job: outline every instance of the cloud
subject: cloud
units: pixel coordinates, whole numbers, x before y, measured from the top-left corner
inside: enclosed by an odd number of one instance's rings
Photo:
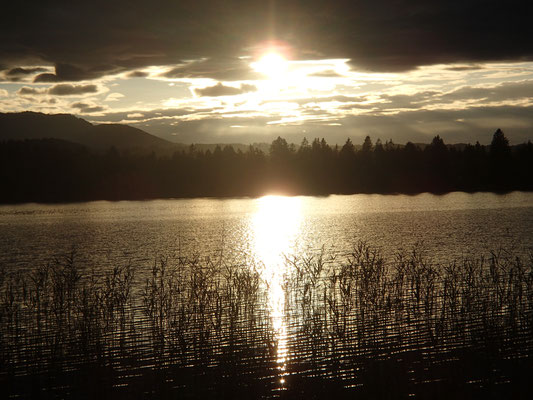
[[[333,70],[324,70],[326,71],[321,71],[310,74],[307,76],[314,77],[335,78],[339,78],[343,76]]]
[[[42,67],[31,67],[27,68],[21,67],[16,67],[5,71],[4,76],[8,81],[17,82],[23,80],[28,77],[36,74],[42,72],[47,71],[47,69]]]
[[[231,67],[233,58],[253,53],[254,46],[275,34],[277,39],[291,45],[293,58],[350,58],[356,67],[376,71],[400,71],[437,63],[524,60],[533,60],[533,25],[530,20],[529,3],[521,0],[437,0],[429,2],[422,0],[375,0],[370,2],[363,0],[319,0],[276,2],[276,7],[269,7],[264,0],[229,0],[222,2],[199,0],[192,2],[127,0],[80,2],[61,0],[52,3],[30,0],[23,18],[7,18],[0,27],[0,59],[6,67],[35,64],[39,60],[55,66],[55,73],[39,74],[35,82],[81,81],[119,72],[135,71],[151,65],[174,65],[184,60],[221,59],[220,67],[208,74],[229,73],[223,65]],[[173,74],[177,77],[196,73],[177,69]],[[5,6],[4,15],[15,15]]]
[[[366,135],[370,135],[374,141],[378,138],[385,140],[391,139],[396,143],[404,143],[408,141],[429,143],[434,136],[438,134],[448,143],[474,142],[478,140],[484,144],[489,144],[495,130],[500,127],[510,139],[513,144],[522,143],[530,139],[530,128],[533,124],[533,107],[482,107],[474,109],[462,110],[436,111],[420,110],[405,112],[393,115],[364,115],[350,116],[334,121],[326,121],[302,125],[267,125],[273,118],[264,117],[260,118],[211,118],[181,122],[174,127],[155,121],[139,126],[149,132],[171,140],[187,143],[232,143],[270,142],[279,135],[291,142],[298,143],[305,137],[309,138],[320,137],[327,131],[326,141],[331,144],[342,144],[349,136],[357,143],[362,143]],[[235,129],[231,127],[236,125],[248,127],[245,129]],[[330,126],[331,122],[339,123],[339,126]]]
[[[99,106],[92,104],[80,102],[76,102],[72,104],[71,103],[71,108],[76,109],[82,114],[98,113],[104,111],[106,107]]]
[[[132,78],[143,78],[148,76],[149,75],[147,72],[141,71],[133,71],[129,73],[128,72],[127,77]]]
[[[472,100],[480,103],[485,102],[500,102],[508,100],[530,98],[532,97],[533,89],[533,80],[524,80],[526,81],[514,82],[508,82],[493,86],[487,87],[478,87],[466,86],[444,94],[436,100],[449,101]]]
[[[160,120],[167,124],[176,118],[182,117],[187,115],[191,115],[204,110],[193,111],[189,109],[181,108],[171,108],[169,109],[160,109],[146,110],[132,109],[128,111],[112,111],[108,112],[104,115],[91,117],[91,122],[100,123],[117,123],[131,118],[130,115],[137,114],[142,114],[146,120]]]
[[[104,66],[100,65],[84,67],[77,66],[71,64],[59,63],[55,65],[55,73],[43,73],[35,76],[34,81],[36,83],[49,83],[56,82],[77,81],[90,80],[98,78],[102,76],[118,73],[125,69],[117,66],[108,65]]]
[[[473,142],[477,140],[485,144],[489,143],[496,128],[502,128],[510,138],[512,143],[521,143],[528,140],[529,130],[533,123],[533,107],[493,106],[487,106],[460,110],[420,110],[405,112],[388,116],[360,116],[347,119],[347,124],[357,130],[372,132],[375,137],[392,138],[398,143],[406,142],[407,140],[429,142],[434,135],[440,134],[447,143]]]
[[[25,86],[21,88],[15,93],[20,96],[29,96],[40,95],[45,94],[46,90],[40,89]]]
[[[95,77],[94,75],[88,73],[83,69],[79,67],[72,65],[60,63],[55,65],[55,73],[45,73],[37,75],[34,79],[34,82],[52,82],[71,81],[75,81],[91,79]]]
[[[0,89],[0,97],[6,97],[10,94],[6,91],[8,90]]]
[[[503,105],[510,102],[514,102],[531,103],[531,93],[533,93],[533,80],[525,80],[514,82],[505,82],[497,85],[489,86],[465,86],[445,92],[428,90],[407,94],[390,95],[382,94],[371,104],[376,113],[409,109],[430,108],[434,110],[455,108],[456,109],[463,109],[486,106],[494,106]]]
[[[48,68],[42,67],[21,67],[5,68],[0,66],[0,82],[27,82],[31,81],[36,74],[48,71]]]
[[[240,87],[243,92],[252,92],[257,91],[257,87],[255,85],[249,84],[241,84]]]
[[[98,93],[98,86],[91,84],[83,85],[59,84],[53,86],[49,88],[38,88],[25,86],[19,89],[16,93],[20,96],[27,96],[44,95],[46,94],[58,96],[82,96],[86,94]]]
[[[144,114],[142,113],[131,113],[126,115],[128,116],[126,117],[131,118],[144,118]]]
[[[30,75],[35,74],[37,73],[46,71],[46,68],[40,67],[27,68],[19,67],[9,69],[6,73],[7,76],[11,76]]]
[[[95,84],[81,85],[59,84],[49,88],[47,92],[51,95],[64,96],[73,96],[73,95],[77,96],[86,94],[91,93],[98,93],[98,88]]]
[[[240,88],[230,86],[226,86],[219,82],[214,86],[194,89],[195,93],[199,96],[213,96],[211,97],[220,96],[227,96],[236,95],[256,91],[257,89],[254,85],[246,84],[241,84]]]
[[[457,72],[468,71],[482,70],[483,68],[482,66],[478,65],[456,65],[458,66],[453,66],[445,68],[446,70],[451,71]]]
[[[489,143],[495,130],[501,127],[513,143],[521,143],[531,138],[531,127],[533,123],[533,106],[494,105],[480,104],[464,109],[431,109],[398,107],[401,102],[422,102],[427,98],[443,95],[436,91],[422,91],[402,98],[390,95],[388,103],[384,98],[375,98],[373,103],[367,104],[371,99],[364,96],[335,96],[294,100],[302,106],[297,109],[297,118],[293,120],[285,119],[283,123],[272,124],[283,119],[287,109],[282,107],[282,114],[253,112],[226,112],[218,107],[193,110],[189,108],[147,109],[134,109],[118,112],[104,112],[89,115],[88,120],[94,123],[127,123],[168,140],[186,143],[237,143],[270,142],[279,135],[297,144],[304,138],[325,137],[329,144],[341,144],[349,137],[361,144],[366,135],[384,140],[392,139],[396,144],[411,141],[428,143],[438,133],[448,143],[471,142]],[[85,104],[89,110],[95,104]],[[231,126],[246,126],[237,130]],[[361,112],[353,112],[354,108]]]
[[[115,93],[110,93],[105,99],[104,101],[109,102],[119,101],[121,98],[125,97],[124,95],[120,93],[114,92]]]
[[[208,78],[217,80],[230,81],[256,79],[261,78],[261,75],[251,69],[249,60],[227,57],[219,57],[215,58],[211,58],[189,62],[178,66],[171,69],[162,74],[163,77],[176,79],[199,78]]]
[[[423,90],[407,94],[371,93],[371,96],[350,97],[346,96],[336,96],[314,99],[310,98],[297,100],[299,104],[303,105],[315,102],[322,102],[333,101],[347,104],[335,108],[339,110],[370,109],[376,115],[424,108],[433,110],[464,109],[486,106],[502,106],[508,104],[527,106],[532,104],[533,79],[513,82],[504,82],[497,85],[486,86],[464,86],[447,91],[429,90]]]
[[[390,110],[403,109],[417,109],[426,104],[438,98],[442,95],[442,92],[432,91],[422,91],[411,94],[402,94],[392,95],[382,94],[372,103],[372,107],[377,108],[377,111],[381,112]]]

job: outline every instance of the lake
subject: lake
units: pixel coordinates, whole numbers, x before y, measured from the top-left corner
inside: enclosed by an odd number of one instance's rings
[[[7,394],[36,395],[25,387],[25,377],[49,376],[37,391],[47,390],[62,396],[79,396],[82,385],[71,384],[84,374],[113,376],[104,385],[115,398],[140,393],[166,397],[179,393],[195,397],[245,397],[250,389],[261,397],[298,397],[304,393],[351,395],[353,390],[370,398],[387,397],[378,378],[382,376],[399,396],[437,397],[443,387],[483,397],[495,388],[504,396],[510,384],[515,392],[525,382],[519,372],[530,363],[533,320],[531,310],[533,289],[530,256],[533,246],[533,193],[516,192],[505,194],[456,192],[443,195],[361,195],[314,197],[267,196],[256,199],[183,199],[62,204],[0,205],[0,263],[5,283],[3,287],[3,367],[0,376],[13,382]],[[81,278],[68,279],[70,253]],[[40,275],[31,272],[48,264],[50,269]],[[62,265],[61,273],[54,272],[54,265]],[[90,276],[101,279],[90,286]],[[479,367],[489,362],[492,371]],[[457,368],[467,371],[457,376]]]
[[[180,254],[214,255],[222,251],[235,257],[259,256],[266,245],[270,253],[294,254],[307,251],[315,252],[322,247],[339,254],[348,252],[356,241],[363,240],[391,255],[417,246],[434,260],[447,261],[465,256],[485,254],[502,248],[522,251],[533,248],[533,193],[514,192],[507,194],[480,193],[470,194],[457,192],[444,195],[423,194],[415,195],[360,195],[317,197],[267,197],[256,199],[198,199],[77,203],[52,205],[28,204],[0,207],[0,263],[6,268],[29,268],[76,249],[79,258],[96,267],[130,261],[140,268],[149,266],[158,257]]]

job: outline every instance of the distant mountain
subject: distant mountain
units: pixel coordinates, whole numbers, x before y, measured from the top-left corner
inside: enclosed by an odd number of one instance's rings
[[[119,148],[136,149],[134,148],[155,149],[153,150],[162,149],[175,148],[176,144],[167,141],[158,137],[152,135],[140,129],[126,125],[116,124],[103,124],[99,125],[93,125],[90,133],[85,144],[90,147],[101,148],[108,148],[112,146]]]
[[[159,153],[164,152],[170,152],[183,147],[152,135],[144,131],[130,126],[118,124],[108,124],[94,125],[82,119],[69,114],[47,114],[31,112],[22,112],[20,113],[0,113],[0,140],[46,139],[44,138],[59,139],[80,144],[97,151],[104,151],[113,146],[120,150],[139,152],[155,151]]]

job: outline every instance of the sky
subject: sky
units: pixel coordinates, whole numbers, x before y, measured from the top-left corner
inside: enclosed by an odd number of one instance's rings
[[[458,0],[348,0],[249,0],[53,1],[23,1],[4,3],[0,28],[0,112],[37,111],[47,113],[70,113],[94,123],[125,123],[166,139],[183,143],[243,143],[268,142],[280,135],[292,143],[323,136],[330,144],[343,144],[348,136],[358,144],[367,134],[374,140],[429,142],[438,133],[446,143],[489,143],[495,130],[501,127],[513,145],[533,138],[533,16],[526,1]]]

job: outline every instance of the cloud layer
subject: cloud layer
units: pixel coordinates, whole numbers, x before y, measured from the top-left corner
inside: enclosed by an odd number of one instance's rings
[[[220,83],[220,82],[213,86],[195,89],[195,93],[200,96],[208,96],[212,97],[221,96],[229,96],[241,94],[258,90],[254,85],[247,84],[243,84],[242,83],[240,87],[226,86]]]
[[[99,91],[98,86],[94,84],[81,85],[65,84],[58,84],[48,88],[30,87],[25,86],[19,89],[16,93],[20,96],[29,96],[42,95],[47,94],[57,96],[81,96],[87,94],[94,94]]]
[[[7,17],[0,26],[0,57],[9,76],[15,77],[27,74],[24,65],[55,65],[55,73],[38,71],[35,82],[55,82],[87,80],[128,70],[133,71],[149,65],[181,65],[166,73],[168,77],[198,77],[207,76],[222,80],[242,79],[238,56],[252,55],[255,47],[263,41],[275,38],[289,45],[295,58],[350,58],[356,67],[374,71],[400,71],[434,63],[524,60],[533,58],[533,28],[527,2],[512,0],[438,0],[429,2],[425,0],[336,0],[294,0],[288,1],[240,0],[154,1],[129,0],[80,2],[66,1],[43,2],[29,0],[23,8],[13,2],[3,7],[3,14]],[[207,66],[204,62],[186,60],[211,60]]]
[[[533,101],[533,45],[533,30],[526,2],[485,0],[336,0],[232,0],[220,1],[130,0],[79,2],[61,0],[50,2],[28,0],[22,7],[15,1],[3,6],[4,21],[0,26],[0,112],[30,110],[54,113],[69,112],[86,116],[93,122],[127,122],[169,139],[188,142],[239,141],[244,142],[267,141],[280,134],[297,141],[302,137],[325,136],[329,141],[342,143],[348,135],[356,138],[368,135],[401,142],[421,140],[440,133],[447,141],[484,141],[484,135],[501,126],[515,143],[525,140],[533,123],[530,113]],[[270,75],[267,68],[256,68],[266,51],[273,46],[290,61]]]

